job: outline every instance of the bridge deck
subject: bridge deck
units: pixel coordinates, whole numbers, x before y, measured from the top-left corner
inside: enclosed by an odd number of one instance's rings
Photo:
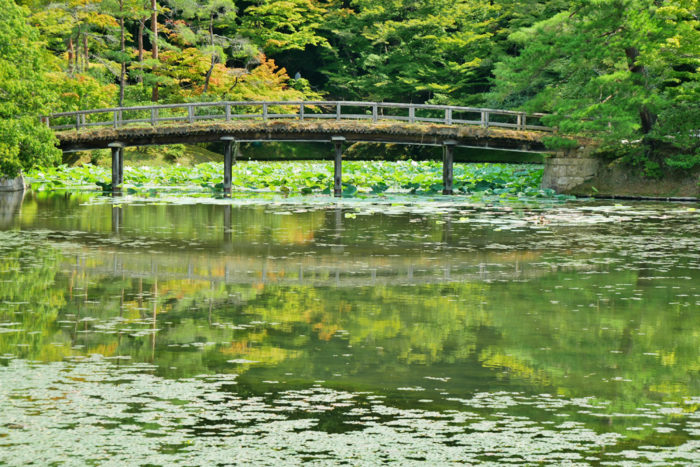
[[[500,128],[483,128],[476,126],[415,123],[347,121],[297,121],[274,120],[268,121],[201,122],[190,124],[172,124],[156,126],[128,126],[117,128],[103,128],[79,131],[64,131],[57,133],[61,149],[66,152],[107,148],[109,144],[118,141],[127,146],[140,146],[190,143],[215,142],[226,136],[232,137],[239,142],[282,141],[300,142],[305,141],[328,142],[335,136],[343,137],[349,143],[366,142],[442,146],[445,141],[453,141],[458,147],[487,148],[523,152],[547,152],[542,140],[548,133]]]

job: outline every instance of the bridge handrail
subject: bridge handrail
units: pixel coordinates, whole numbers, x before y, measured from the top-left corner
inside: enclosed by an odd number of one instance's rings
[[[528,113],[520,111],[474,107],[428,104],[355,101],[226,101],[185,103],[91,109],[57,113],[41,117],[42,122],[54,129],[82,128],[92,126],[111,126],[118,128],[130,123],[150,123],[154,126],[161,122],[177,120],[187,120],[191,123],[197,120],[225,118],[227,121],[240,118],[262,117],[263,120],[296,117],[300,119],[334,118],[340,120],[372,119],[373,123],[379,120],[403,120],[411,123],[422,122],[453,124],[475,124],[486,128],[490,126],[512,128],[523,130],[553,131],[553,128],[540,125],[531,125],[526,122],[528,117],[539,118],[547,115],[540,113]],[[205,107],[223,107],[226,115],[196,115],[195,109]],[[160,117],[158,111],[165,109],[188,109],[188,116],[180,117]],[[293,106],[298,107],[297,113],[283,114],[268,113],[268,108],[277,106]],[[126,120],[122,118],[124,112],[151,111],[150,118]],[[372,114],[342,114],[342,107],[363,107],[372,109]],[[235,114],[230,111],[237,107],[261,107],[262,114]],[[100,122],[87,122],[85,116],[95,114],[113,114],[113,120]],[[335,114],[304,113],[307,107],[335,107]],[[416,116],[416,110],[436,110],[444,112],[444,118]],[[51,118],[76,117],[76,124],[51,126]],[[408,109],[408,116],[387,115],[379,114],[379,109]],[[515,123],[491,122],[490,115],[513,116],[517,118]],[[453,117],[453,113],[480,113],[480,120],[467,120]]]

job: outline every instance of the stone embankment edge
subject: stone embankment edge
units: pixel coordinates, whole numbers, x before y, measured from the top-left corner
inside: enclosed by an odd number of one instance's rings
[[[20,174],[19,176],[12,178],[0,177],[0,192],[11,192],[24,191],[27,187],[25,183],[24,177]]]

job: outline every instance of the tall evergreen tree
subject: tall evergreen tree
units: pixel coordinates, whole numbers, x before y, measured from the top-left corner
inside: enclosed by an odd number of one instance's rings
[[[699,138],[692,137],[700,127],[700,31],[698,0],[611,0],[574,1],[569,10],[511,34],[509,38],[522,47],[521,55],[501,61],[496,68],[491,103],[554,113],[553,121],[565,132],[577,133],[594,132],[597,138],[606,137],[608,148],[644,164],[649,174],[659,169],[659,147],[673,145],[683,153],[664,161],[669,165],[688,167],[700,163]]]

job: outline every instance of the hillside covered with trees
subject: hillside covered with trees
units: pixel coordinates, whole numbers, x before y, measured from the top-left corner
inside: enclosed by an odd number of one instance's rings
[[[668,170],[692,170],[700,165],[700,4],[698,0],[235,0],[0,0],[0,173],[11,176],[34,165],[55,163],[61,159],[50,131],[39,123],[39,114],[122,105],[227,100],[353,99],[464,105],[516,109],[553,114],[546,123],[558,126],[562,134],[593,134],[608,157],[620,158],[652,177]]]

